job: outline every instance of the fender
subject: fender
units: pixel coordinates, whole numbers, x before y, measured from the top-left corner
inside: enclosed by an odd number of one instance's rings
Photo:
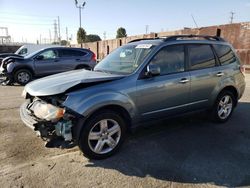
[[[239,92],[236,85],[235,80],[233,76],[229,76],[227,77],[226,77],[219,82],[218,83],[212,92],[209,99],[209,104],[211,104],[211,107],[213,105],[219,93],[225,88],[229,86],[235,88],[239,96]]]
[[[97,91],[96,93],[87,94],[88,92],[84,93],[88,96],[84,96],[80,94],[75,93],[73,94],[68,94],[68,96],[66,100],[63,104],[64,106],[85,117],[87,117],[94,112],[99,109],[106,106],[112,105],[116,105],[121,107],[125,109],[129,114],[132,120],[136,117],[137,111],[136,107],[134,103],[129,96],[125,95],[125,94],[114,91],[110,91],[100,92]]]

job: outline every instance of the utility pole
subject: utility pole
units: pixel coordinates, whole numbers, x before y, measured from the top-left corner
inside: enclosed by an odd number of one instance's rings
[[[68,44],[68,28],[66,26],[66,40]]]
[[[84,7],[86,4],[85,0],[81,5],[80,3],[79,5],[78,0],[75,0],[76,9],[77,7],[79,10],[79,15],[80,29],[81,27],[81,9],[84,9]],[[82,47],[82,42],[81,44],[81,49]]]
[[[231,15],[230,18],[230,24],[232,24],[234,19],[235,12],[231,11],[230,14]]]
[[[103,36],[104,40],[106,40],[106,31],[104,31]]]
[[[58,42],[58,38],[57,27],[57,23],[55,19],[54,22],[54,42]]]
[[[60,19],[58,15],[58,40],[60,45],[61,40],[60,29]]]
[[[148,34],[149,25],[147,25],[145,26],[146,34]]]
[[[51,45],[51,30],[49,28],[49,42]]]

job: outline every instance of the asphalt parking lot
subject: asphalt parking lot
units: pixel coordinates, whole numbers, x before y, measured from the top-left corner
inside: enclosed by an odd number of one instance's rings
[[[22,123],[19,116],[19,106],[25,100],[21,98],[22,86],[0,86],[0,177],[1,187],[121,187],[180,187],[184,186],[195,187],[200,187],[227,186],[231,187],[240,186],[250,186],[250,74],[246,75],[247,84],[245,93],[234,112],[232,117],[226,124],[216,124],[211,122],[205,114],[196,114],[188,117],[184,117],[163,122],[156,123],[149,127],[140,129],[134,133],[130,135],[118,154],[108,159],[100,161],[90,161],[82,156],[77,147],[71,149],[47,148],[44,147],[44,142]]]

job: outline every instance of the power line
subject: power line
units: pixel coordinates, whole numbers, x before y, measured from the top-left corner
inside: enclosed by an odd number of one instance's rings
[[[33,23],[19,22],[11,21],[3,20],[3,22],[0,18],[1,22],[1,23],[14,24],[29,25],[41,25],[45,26],[46,25],[51,26],[54,24],[44,23]]]
[[[24,17],[37,17],[47,19],[55,18],[55,16],[51,16],[37,15],[29,15],[31,14],[27,15],[18,13],[8,12],[0,12],[0,14],[5,15],[16,15]]]

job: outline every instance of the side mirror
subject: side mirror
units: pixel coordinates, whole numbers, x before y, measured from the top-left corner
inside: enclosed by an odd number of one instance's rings
[[[147,72],[146,70],[145,76],[150,77],[152,77],[160,75],[160,67],[158,65],[154,64],[149,64],[147,67]]]
[[[42,55],[38,55],[36,58],[36,60],[43,60],[44,58],[44,56]]]

